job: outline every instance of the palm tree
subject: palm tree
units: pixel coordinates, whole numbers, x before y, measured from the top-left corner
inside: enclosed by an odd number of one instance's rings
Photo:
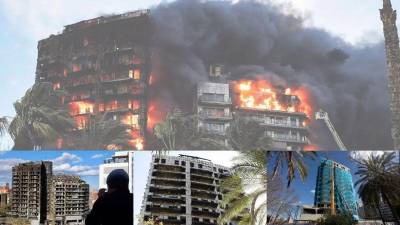
[[[82,138],[78,141],[79,145],[77,148],[84,149],[97,149],[120,150],[124,149],[126,150],[132,148],[130,142],[132,140],[132,136],[129,132],[130,126],[122,123],[120,121],[109,119],[107,112],[98,118],[91,117],[90,119],[91,121],[89,126],[83,133]]]
[[[398,224],[400,223],[399,217],[394,206],[395,203],[400,201],[400,169],[399,164],[395,162],[395,152],[386,152],[382,155],[372,154],[367,157],[368,158],[355,160],[358,165],[358,169],[356,173],[360,178],[355,182],[355,186],[358,186],[358,192],[362,200],[365,204],[374,205],[379,211],[379,204],[385,203],[388,205],[392,213]]]
[[[0,117],[0,137],[4,135],[5,135],[6,131],[7,132],[9,124],[8,118],[6,117]]]
[[[248,118],[239,116],[235,116],[234,120],[231,123],[228,129],[226,135],[228,140],[229,148],[235,150],[271,150],[272,146],[272,139],[265,134],[265,128],[257,121],[253,119]]]
[[[233,167],[233,175],[222,182],[222,189],[228,192],[224,196],[221,204],[226,210],[224,214],[218,220],[219,224],[225,223],[233,219],[239,215],[243,214],[240,224],[256,225],[256,221],[263,222],[259,219],[264,215],[266,207],[266,202],[257,206],[257,202],[262,198],[267,195],[267,162],[272,165],[272,176],[276,176],[280,170],[286,165],[288,186],[290,186],[291,182],[295,177],[297,171],[303,181],[307,174],[307,169],[304,163],[304,158],[314,158],[316,153],[312,152],[296,152],[278,151],[268,152],[260,150],[242,151],[239,156],[235,159],[236,163]],[[255,188],[249,193],[244,194],[244,189],[249,186]]]
[[[222,145],[216,140],[208,134],[200,131],[197,126],[197,117],[192,115],[186,116],[179,115],[173,114],[168,114],[164,122],[159,123],[155,125],[153,132],[159,143],[160,148],[163,150],[175,150],[190,149],[194,150],[205,149],[209,150],[212,149],[224,149]]]
[[[264,217],[266,209],[266,201],[260,204],[257,202],[260,202],[266,194],[266,156],[265,151],[260,150],[241,152],[239,156],[234,159],[236,162],[232,169],[233,175],[224,180],[221,184],[222,191],[225,192],[220,207],[225,208],[225,212],[218,218],[218,224],[224,224],[236,219],[240,216],[239,225],[248,225],[265,224]],[[256,188],[249,193],[244,193],[249,184]]]
[[[161,148],[165,150],[193,149],[200,150],[209,150],[216,149],[221,150],[225,149],[238,150],[246,150],[250,149],[257,150],[270,150],[272,141],[270,137],[265,135],[265,129],[256,121],[248,118],[236,117],[231,123],[226,132],[226,136],[223,138],[219,136],[203,131],[198,128],[198,118],[194,115],[185,116],[173,114],[168,114],[165,121],[154,126],[154,136],[159,140]],[[228,145],[227,145],[221,140],[226,138]]]
[[[65,131],[75,126],[75,122],[69,114],[67,109],[64,108],[59,99],[62,93],[58,91],[54,91],[52,85],[46,82],[34,84],[25,94],[22,99],[14,103],[16,115],[11,122],[9,128],[9,132],[15,144],[13,149],[39,149],[47,142],[55,141],[56,138],[62,137]]]

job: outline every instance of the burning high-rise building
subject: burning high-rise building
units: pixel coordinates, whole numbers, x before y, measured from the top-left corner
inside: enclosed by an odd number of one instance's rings
[[[241,80],[233,82],[234,101],[235,109],[235,114],[238,115],[251,118],[259,122],[265,129],[266,134],[272,138],[272,146],[274,149],[295,150],[303,150],[306,146],[310,144],[308,137],[309,131],[307,127],[312,111],[311,105],[307,102],[308,98],[306,91],[300,88],[291,88],[277,87],[265,80]]]
[[[70,114],[75,118],[77,128],[69,133],[68,140],[58,140],[55,147],[62,148],[77,148],[76,141],[84,131],[93,129],[94,120],[104,115],[108,118],[120,121],[124,124],[129,125],[132,138],[131,143],[132,148],[141,149],[146,135],[147,119],[147,103],[146,98],[148,89],[150,73],[150,52],[147,44],[150,39],[149,10],[142,10],[118,15],[100,17],[79,22],[71,25],[67,25],[61,34],[53,35],[46,39],[40,41],[38,45],[38,55],[36,77],[36,82],[51,82],[54,89],[59,89],[67,91],[68,95],[63,96],[61,100],[70,110]]]
[[[233,117],[238,116],[253,119],[258,122],[265,128],[265,134],[271,137],[273,142],[271,146],[275,149],[294,150],[301,150],[310,144],[308,137],[309,133],[307,125],[312,114],[312,109],[307,92],[301,88],[290,88],[276,87],[266,80],[228,80],[227,77],[228,72],[224,71],[225,67],[219,65],[210,67],[210,81],[198,84],[197,95],[196,111],[199,117],[199,128],[206,132],[218,135],[222,137],[226,134],[227,129],[232,121]]]
[[[397,12],[393,9],[390,0],[383,0],[383,7],[380,11],[381,17],[383,23],[386,49],[387,61],[389,77],[389,82],[390,106],[392,115],[392,136],[394,143],[394,149],[400,149],[400,51],[398,33],[396,23]]]
[[[222,79],[223,73],[222,66],[220,65],[210,66],[210,80],[212,81],[199,83],[197,87],[197,91],[196,112],[199,117],[198,127],[203,131],[207,132],[220,137],[223,141],[226,131],[229,126],[232,119],[232,101],[230,91],[230,87],[228,83]]]

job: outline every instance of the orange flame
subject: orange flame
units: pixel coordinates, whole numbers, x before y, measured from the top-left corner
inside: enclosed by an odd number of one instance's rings
[[[70,107],[70,112],[72,116],[78,115],[82,114],[93,113],[94,105],[93,103],[82,101],[76,101],[78,102],[73,102],[69,103]]]
[[[303,87],[295,88],[290,88],[280,89],[273,86],[272,84],[265,80],[241,80],[234,83],[234,91],[236,95],[236,105],[241,108],[249,108],[261,110],[272,110],[290,112],[297,112],[304,113],[311,118],[312,113],[313,111],[310,103],[308,90]]]

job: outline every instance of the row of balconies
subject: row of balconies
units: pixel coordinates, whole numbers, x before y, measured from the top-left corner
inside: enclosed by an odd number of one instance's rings
[[[152,179],[151,182],[151,184],[155,185],[164,186],[180,187],[184,187],[186,183],[185,181],[166,180],[162,179]]]
[[[180,214],[185,214],[186,212],[186,207],[182,206],[172,206],[154,205],[146,205],[146,210],[147,212],[156,213],[163,213]]]
[[[150,187],[149,191],[156,194],[177,195],[184,195],[186,194],[186,190],[183,188],[168,188],[154,187]]]
[[[154,167],[155,170],[165,171],[174,172],[185,172],[185,168],[181,166],[177,165],[173,165],[159,164],[155,164]]]
[[[178,179],[185,180],[186,177],[185,174],[179,173],[169,172],[153,171],[152,175],[154,179],[155,178],[159,178],[175,180]]]

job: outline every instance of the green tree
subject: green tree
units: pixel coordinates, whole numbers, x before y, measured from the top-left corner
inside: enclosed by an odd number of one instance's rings
[[[93,116],[88,120],[90,120],[89,125],[84,131],[81,138],[78,142],[78,146],[75,146],[75,148],[86,149],[97,149],[120,150],[127,150],[132,148],[130,141],[132,140],[132,136],[129,132],[130,126],[122,123],[117,120],[113,120],[108,117],[108,112],[98,117]]]
[[[205,133],[200,131],[197,126],[197,117],[192,115],[186,116],[171,114],[171,113],[166,116],[165,122],[160,123],[156,124],[154,128],[154,134],[158,141],[159,145],[162,150],[175,150],[190,149],[194,150],[205,149],[220,149],[223,147],[218,141],[214,139],[209,135]]]
[[[242,214],[242,218],[239,224],[255,225],[257,221],[265,224],[267,221],[260,221],[260,218],[265,218],[266,200],[264,204],[257,205],[256,202],[267,196],[267,161],[272,167],[271,177],[276,176],[284,167],[287,172],[287,186],[289,187],[293,179],[295,179],[295,174],[299,174],[302,181],[307,175],[307,168],[304,162],[304,158],[315,158],[316,152],[303,152],[277,151],[267,152],[259,149],[257,150],[242,151],[239,156],[235,160],[235,164],[233,168],[234,174],[222,182],[222,189],[228,193],[224,195],[221,206],[227,209],[218,220],[219,224],[224,224]],[[253,191],[244,193],[244,190],[251,186]]]
[[[253,119],[248,118],[239,116],[236,116],[232,122],[227,130],[226,134],[228,141],[229,149],[238,150],[271,150],[272,146],[272,139],[266,135],[265,131],[265,127],[264,127],[257,121]]]
[[[265,132],[265,128],[256,121],[248,118],[236,117],[231,123],[224,136],[212,134],[198,128],[198,120],[197,116],[193,115],[184,116],[172,114],[168,114],[164,122],[155,125],[154,130],[154,134],[160,144],[161,149],[166,150],[194,149],[197,150],[221,150],[225,149],[238,150],[270,150],[272,145],[272,141],[270,137],[266,136]],[[225,143],[225,138],[227,141],[227,146]]]
[[[329,215],[330,214],[326,215],[321,219],[319,220],[317,224],[320,225],[352,225],[357,224],[357,222],[353,220],[351,215],[347,214]]]
[[[54,91],[51,83],[43,82],[34,84],[25,94],[22,99],[14,103],[16,115],[11,122],[9,128],[9,132],[14,141],[14,149],[41,149],[44,143],[55,141],[57,138],[62,137],[66,130],[74,127],[75,123],[73,119],[69,114],[67,109],[61,104],[60,97],[62,93],[59,91]]]
[[[373,205],[379,210],[379,204],[385,203],[388,205],[398,224],[400,224],[398,213],[395,206],[400,202],[400,172],[399,163],[395,162],[396,154],[393,152],[386,152],[382,155],[372,154],[365,158],[356,160],[358,167],[356,173],[360,178],[355,182],[355,186],[358,186],[358,192],[364,204]]]

